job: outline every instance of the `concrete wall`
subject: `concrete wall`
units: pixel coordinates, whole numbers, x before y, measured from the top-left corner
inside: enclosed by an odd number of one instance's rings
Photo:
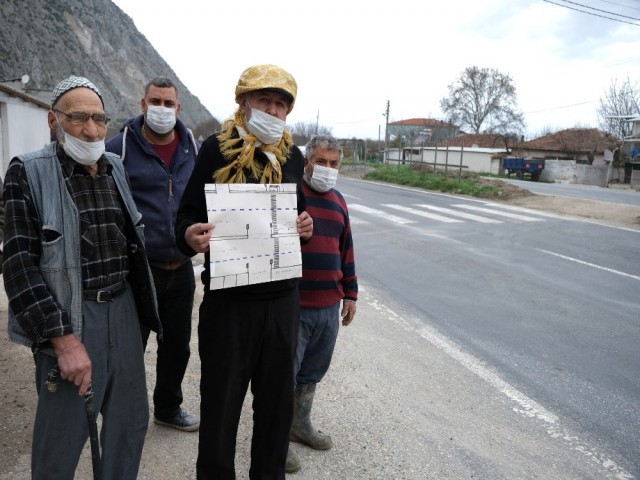
[[[609,168],[608,164],[591,165],[581,164],[577,164],[575,160],[553,160],[547,159],[545,162],[545,168],[542,173],[540,180],[542,181],[560,183],[570,183],[599,186],[606,186],[609,173]]]
[[[0,92],[0,170],[3,178],[11,159],[17,155],[37,150],[49,143],[50,133],[47,122],[47,114],[48,110],[33,103],[28,102],[16,97],[12,97]]]

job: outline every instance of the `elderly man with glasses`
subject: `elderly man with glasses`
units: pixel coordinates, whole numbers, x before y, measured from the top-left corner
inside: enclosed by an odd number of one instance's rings
[[[89,432],[83,396],[92,391],[95,410],[102,414],[101,448],[103,457],[97,469],[102,479],[136,479],[149,419],[145,371],[139,319],[161,335],[154,288],[144,246],[141,218],[130,192],[124,169],[118,156],[105,152],[106,117],[102,96],[93,83],[83,77],[70,76],[54,88],[48,124],[56,140],[40,150],[15,157],[10,163],[4,183],[5,217],[4,282],[9,301],[9,335],[11,340],[31,348],[34,356],[38,404],[34,423],[31,466],[33,479],[72,479]]]

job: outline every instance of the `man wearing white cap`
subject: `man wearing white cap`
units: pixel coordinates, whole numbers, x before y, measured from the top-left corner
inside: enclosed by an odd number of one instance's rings
[[[198,332],[201,367],[201,417],[197,471],[197,479],[235,479],[234,459],[237,430],[243,402],[250,383],[253,396],[254,421],[249,478],[254,479],[284,479],[289,432],[293,411],[293,361],[298,333],[299,296],[297,287],[298,279],[289,279],[216,290],[209,289],[209,241],[215,225],[208,222],[204,185],[208,183],[254,183],[259,184],[300,183],[303,175],[303,157],[285,126],[286,118],[293,108],[297,92],[296,82],[289,73],[274,65],[258,65],[246,69],[241,75],[235,90],[235,97],[239,107],[233,118],[224,122],[220,133],[209,137],[203,144],[179,208],[175,231],[179,248],[187,255],[205,252],[205,270],[202,276],[205,290],[200,312]],[[304,196],[299,190],[297,230],[303,242],[311,237],[313,226],[311,218],[304,210]]]
[[[119,157],[105,152],[106,117],[102,96],[93,83],[83,77],[70,76],[54,88],[48,124],[56,140],[40,150],[15,157],[8,168],[4,186],[5,211],[4,280],[9,302],[9,335],[11,340],[30,347],[34,355],[38,405],[34,423],[31,466],[33,479],[73,479],[79,458],[89,434],[84,395],[91,391],[95,410],[102,414],[101,461],[96,467],[103,479],[136,479],[149,417],[145,373],[139,319],[146,319],[149,328],[161,333],[150,270],[145,254],[140,213],[136,210]]]

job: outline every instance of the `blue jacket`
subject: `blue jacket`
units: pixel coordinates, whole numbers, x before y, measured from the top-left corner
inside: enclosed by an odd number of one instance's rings
[[[126,121],[120,132],[106,143],[106,150],[120,155],[129,177],[132,193],[138,209],[141,213],[144,227],[147,255],[150,263],[185,262],[190,259],[180,251],[176,245],[174,229],[177,211],[184,190],[194,168],[198,147],[191,131],[178,118],[175,128],[179,138],[179,144],[169,170],[144,137],[142,130],[144,116],[140,115]]]

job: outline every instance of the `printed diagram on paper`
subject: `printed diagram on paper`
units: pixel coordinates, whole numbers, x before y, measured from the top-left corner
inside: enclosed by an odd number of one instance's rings
[[[297,210],[296,184],[205,184],[205,192],[209,222],[213,222],[215,226],[210,241],[210,257],[211,289],[221,289],[298,277],[302,276],[300,241],[296,226]]]

